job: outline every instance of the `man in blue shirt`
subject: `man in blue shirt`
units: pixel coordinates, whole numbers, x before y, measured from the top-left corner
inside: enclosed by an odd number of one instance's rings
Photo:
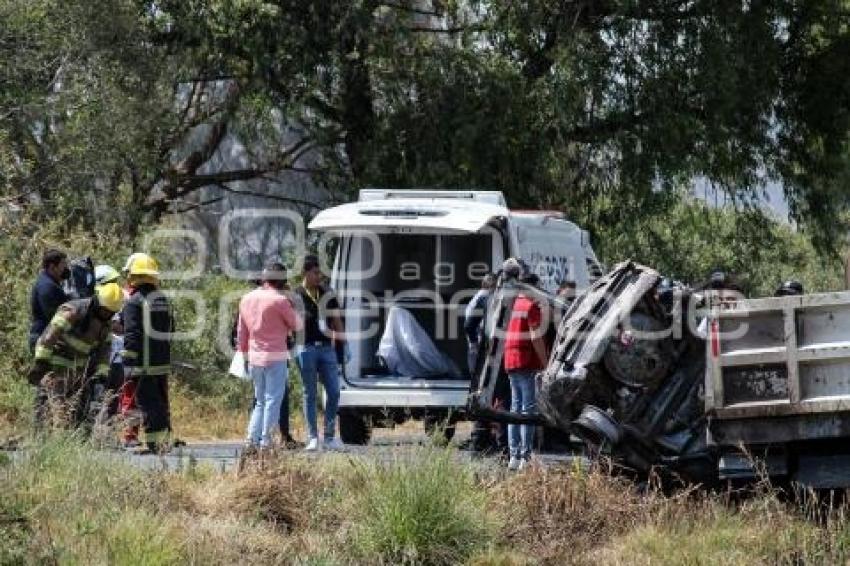
[[[29,351],[34,352],[35,344],[39,337],[46,328],[57,311],[58,307],[69,300],[61,285],[62,281],[68,278],[70,274],[66,253],[58,250],[52,249],[45,252],[42,261],[42,269],[32,289],[30,302],[32,321],[29,334]]]

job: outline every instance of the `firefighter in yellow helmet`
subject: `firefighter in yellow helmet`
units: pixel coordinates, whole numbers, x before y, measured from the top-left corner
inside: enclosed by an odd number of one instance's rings
[[[123,359],[126,384],[125,392],[133,391],[133,401],[141,414],[145,437],[146,449],[153,451],[160,451],[167,447],[170,441],[171,426],[168,398],[168,375],[170,371],[170,341],[174,326],[171,306],[167,298],[159,289],[159,268],[155,259],[145,253],[134,253],[128,260],[124,270],[127,277],[130,294],[122,312],[124,331],[124,348],[121,353]],[[122,410],[126,401],[122,394]]]
[[[92,378],[104,379],[108,376],[111,341],[110,329],[112,317],[123,308],[123,294],[116,282],[96,287],[93,297],[72,300],[62,304],[36,342],[34,364],[28,375],[29,382],[41,388],[39,394],[45,402],[39,404],[36,422],[37,426],[77,426],[84,423],[86,409],[92,389]]]

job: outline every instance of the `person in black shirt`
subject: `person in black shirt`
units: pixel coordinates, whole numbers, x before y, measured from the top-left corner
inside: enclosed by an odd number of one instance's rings
[[[44,253],[42,260],[42,268],[32,288],[30,300],[31,320],[28,342],[30,353],[34,354],[37,341],[55,315],[59,307],[70,299],[63,290],[61,283],[71,275],[66,254],[60,250],[50,249]],[[47,390],[40,384],[36,386],[34,410],[34,425],[38,430],[44,422],[48,396]]]
[[[296,289],[296,295],[304,322],[304,345],[299,349],[296,360],[300,371],[304,388],[304,409],[308,432],[307,451],[314,451],[320,449],[317,421],[317,378],[321,377],[325,389],[326,397],[324,428],[324,447],[331,449],[341,449],[342,445],[335,433],[336,416],[339,399],[339,379],[336,346],[343,338],[343,329],[339,311],[339,304],[333,293],[321,284],[323,277],[317,256],[309,255],[304,259],[302,284]]]
[[[42,261],[42,269],[32,289],[30,303],[32,321],[29,334],[29,351],[34,352],[35,344],[39,337],[47,327],[56,312],[58,307],[69,300],[61,285],[62,281],[68,278],[70,274],[66,253],[51,248],[44,255]]]

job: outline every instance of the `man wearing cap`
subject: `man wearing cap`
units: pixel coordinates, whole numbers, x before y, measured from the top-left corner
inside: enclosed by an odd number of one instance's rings
[[[248,372],[253,381],[255,401],[247,433],[249,446],[257,448],[271,447],[273,427],[278,423],[287,383],[288,371],[287,363],[289,356],[287,345],[287,336],[294,332],[300,331],[303,325],[290,300],[283,293],[287,279],[285,267],[280,263],[272,262],[262,271],[261,286],[245,295],[240,302],[237,335],[237,350],[243,353],[248,365]]]

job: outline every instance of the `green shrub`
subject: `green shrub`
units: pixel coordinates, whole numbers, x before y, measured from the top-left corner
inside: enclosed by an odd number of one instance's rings
[[[485,491],[476,481],[470,468],[454,460],[448,450],[432,449],[408,454],[399,453],[389,462],[363,463],[357,469],[357,480],[360,485],[352,494],[354,505],[353,545],[366,561],[387,564],[457,564],[488,544],[492,537],[492,525],[485,509],[486,498]]]

